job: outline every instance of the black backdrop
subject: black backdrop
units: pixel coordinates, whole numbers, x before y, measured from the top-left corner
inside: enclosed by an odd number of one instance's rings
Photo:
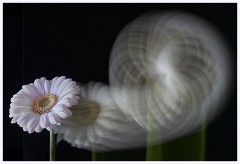
[[[3,6],[4,17],[3,18],[3,48],[3,59],[4,65],[3,70],[4,74],[3,81],[3,103],[3,121],[4,125],[3,130],[3,154],[4,160],[48,160],[48,132],[45,130],[38,134],[34,133],[30,135],[22,130],[18,125],[10,123],[9,112],[10,98],[21,89],[21,85],[31,83],[37,78],[44,77],[51,79],[56,76],[64,75],[76,81],[84,83],[91,81],[100,81],[108,84],[108,65],[111,48],[117,36],[123,27],[131,21],[143,13],[148,11],[155,10],[160,11],[168,9],[175,9],[192,13],[205,18],[218,28],[225,36],[233,50],[233,60],[237,61],[236,49],[237,43],[237,4],[5,4]],[[233,82],[233,91],[223,114],[208,127],[207,132],[207,139],[206,160],[237,160],[237,116],[236,65],[234,65],[234,79],[228,79]],[[91,160],[91,152],[74,148],[65,142],[61,142],[57,147],[57,160]],[[126,160],[144,160],[145,148],[134,151],[137,156]]]

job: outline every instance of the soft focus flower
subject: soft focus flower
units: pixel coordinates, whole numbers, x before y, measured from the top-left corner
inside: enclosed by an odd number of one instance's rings
[[[80,91],[79,87],[76,82],[75,82],[70,79],[66,79],[65,75],[60,77],[56,77],[51,80],[48,80],[44,77],[37,79],[32,83],[28,85],[23,85],[22,89],[16,94],[11,98],[10,113],[9,117],[14,119],[12,119],[11,123],[17,123],[21,127],[23,127],[23,130],[31,133],[35,131],[40,132],[45,128],[50,130],[54,124],[61,125],[61,119],[65,119],[71,116],[72,114],[68,108],[72,106],[72,105],[76,105],[79,98],[77,95]]]
[[[163,142],[188,134],[201,127],[203,121],[207,123],[212,120],[215,116],[221,112],[222,106],[229,92],[231,74],[230,52],[225,43],[214,28],[202,19],[186,13],[174,11],[167,11],[159,13],[148,13],[139,17],[127,25],[121,32],[115,42],[111,52],[109,68],[109,74],[110,84],[117,89],[113,93],[113,98],[120,109],[134,120],[145,129],[154,132],[157,142]]]
[[[54,126],[53,128],[54,132],[58,134],[58,142],[62,139],[68,142],[75,147],[91,150],[94,146],[94,150],[101,151],[107,151],[126,148],[133,148],[145,144],[145,137],[143,136],[144,130],[137,124],[128,120],[126,115],[123,114],[117,107],[111,95],[110,88],[102,83],[98,83],[90,82],[89,84],[80,86],[80,99],[77,105],[69,109],[73,112],[72,117],[62,121],[61,126]]]

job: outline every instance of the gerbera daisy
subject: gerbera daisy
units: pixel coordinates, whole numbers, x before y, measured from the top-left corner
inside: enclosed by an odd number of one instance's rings
[[[37,79],[32,83],[28,85],[23,85],[22,89],[16,94],[11,98],[10,113],[9,117],[14,119],[12,119],[11,123],[16,123],[26,131],[30,133],[34,132],[41,132],[45,128],[51,131],[52,125],[61,125],[61,119],[65,119],[71,116],[72,114],[68,108],[74,105],[76,105],[79,98],[77,95],[80,91],[79,87],[76,82],[75,82],[70,79],[66,79],[65,75],[60,77],[56,77],[51,80],[48,80],[44,77]]]

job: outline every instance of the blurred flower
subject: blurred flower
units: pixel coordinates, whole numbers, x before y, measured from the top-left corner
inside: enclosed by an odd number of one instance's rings
[[[24,85],[20,91],[11,98],[10,113],[9,117],[14,119],[12,119],[11,123],[16,123],[26,131],[30,133],[34,132],[41,132],[45,128],[50,130],[54,124],[61,125],[61,119],[65,119],[71,116],[72,114],[68,108],[72,106],[77,104],[78,96],[75,96],[80,92],[79,87],[75,82],[70,79],[66,79],[65,75],[60,77],[56,77],[51,80],[47,80],[43,77],[39,79],[37,79],[32,83],[28,85]]]
[[[102,83],[97,83],[91,82],[88,84],[80,86],[80,99],[77,105],[69,109],[73,112],[72,117],[62,121],[61,126],[54,126],[53,128],[54,132],[58,134],[58,141],[63,139],[70,143],[74,147],[82,148],[90,150],[94,147],[94,150],[101,151],[107,151],[116,149],[127,148],[132,147],[133,148],[139,145],[144,142],[144,138],[140,137],[135,137],[140,133],[142,137],[143,129],[139,125],[126,119],[126,115],[123,114],[117,107],[111,95],[110,88]]]
[[[183,12],[173,11],[166,11],[159,13],[148,13],[139,17],[127,25],[121,32],[115,42],[111,52],[109,71],[110,84],[116,88],[113,93],[113,97],[117,105],[126,115],[130,115],[135,121],[145,129],[153,131],[158,142],[166,141],[187,134],[200,127],[204,119],[206,123],[212,120],[220,111],[226,96],[229,92],[231,73],[231,65],[229,57],[229,50],[217,31],[206,22],[200,18]]]

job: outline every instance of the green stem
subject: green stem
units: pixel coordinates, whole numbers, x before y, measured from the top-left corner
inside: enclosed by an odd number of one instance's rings
[[[161,161],[162,159],[162,151],[161,144],[157,145],[149,145],[149,142],[147,145],[146,157],[146,161]],[[148,136],[149,138],[149,133]]]
[[[92,161],[103,161],[104,159],[104,153],[98,152],[96,150],[94,146],[93,145],[92,151],[91,155],[92,153]]]
[[[148,126],[147,136],[147,140],[146,157],[146,161],[161,161],[162,159],[162,148],[161,144],[155,145],[153,145],[152,141],[156,134],[151,130],[149,126],[151,125],[151,120],[148,116],[148,122],[147,120]]]
[[[202,133],[201,138],[201,144],[202,142],[201,147],[201,158],[200,156],[201,161],[204,161],[205,160],[205,156],[206,142],[206,123],[205,118],[205,114],[203,111],[203,117],[201,131],[201,135]]]
[[[54,132],[53,134],[53,130],[50,130],[50,142],[49,149],[50,147],[49,152],[50,161],[55,161],[56,159],[56,138]]]
[[[92,149],[92,154],[91,152],[92,156],[92,161],[97,161],[97,154],[94,147]]]
[[[147,139],[146,156],[146,161],[161,161],[162,159],[162,145],[160,144],[155,145],[151,142],[154,140],[154,136],[156,139],[156,136],[154,135],[156,135],[152,129],[153,126],[152,125],[153,123],[152,118],[149,112],[147,112]],[[153,107],[153,102],[149,101],[151,102],[148,102],[148,107]],[[150,108],[149,110],[151,110]]]

